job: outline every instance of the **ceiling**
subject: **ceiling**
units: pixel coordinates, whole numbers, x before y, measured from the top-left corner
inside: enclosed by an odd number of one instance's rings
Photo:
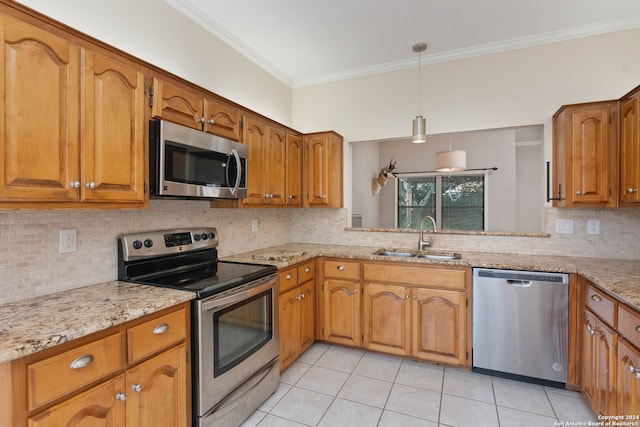
[[[294,88],[418,66],[418,55],[412,51],[412,45],[421,42],[428,43],[428,50],[421,54],[421,64],[435,63],[640,27],[640,0],[634,0],[338,0],[164,0],[179,10],[286,84]]]

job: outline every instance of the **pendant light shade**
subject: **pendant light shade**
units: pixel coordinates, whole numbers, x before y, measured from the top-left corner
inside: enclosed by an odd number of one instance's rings
[[[444,151],[436,153],[436,170],[440,172],[453,172],[462,171],[466,169],[466,151],[462,150],[457,150],[451,151]]]
[[[419,114],[413,121],[413,134],[412,143],[422,143],[426,142],[426,121],[424,117]]]
[[[427,49],[427,43],[419,43],[412,46],[412,51],[418,53],[418,93],[417,91],[418,99],[418,107],[419,113],[413,121],[413,125],[412,140],[413,143],[422,143],[426,142],[426,120],[420,113],[421,90],[420,65],[420,54]]]

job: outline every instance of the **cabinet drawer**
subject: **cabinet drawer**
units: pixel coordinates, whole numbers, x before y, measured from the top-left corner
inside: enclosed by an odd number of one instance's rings
[[[116,372],[123,368],[122,333],[117,333],[82,346],[31,364],[27,366],[28,386],[28,401],[29,411],[42,405],[112,373]]]
[[[585,289],[584,298],[584,304],[591,309],[591,311],[597,315],[611,326],[615,328],[614,320],[615,306],[616,304],[614,300],[606,295],[601,291],[590,285],[587,285]]]
[[[359,269],[360,265],[358,262],[340,261],[323,261],[323,273],[325,277],[330,277],[344,279],[354,280],[358,280],[360,275]]]
[[[179,310],[154,319],[128,329],[127,336],[128,362],[130,363],[157,352],[173,344],[184,340],[186,336],[186,317],[185,308]]]
[[[309,262],[298,266],[297,270],[298,276],[298,283],[301,284],[307,282],[315,277],[315,264],[314,260]]]
[[[295,268],[289,268],[278,273],[279,279],[279,293],[281,294],[286,292],[296,287],[298,283],[298,270]]]
[[[640,348],[640,313],[624,306],[620,305],[618,307],[618,329],[621,334],[636,347]]]
[[[448,269],[405,266],[382,264],[365,264],[363,269],[364,280],[368,282],[386,282],[434,287],[450,289],[466,289],[466,269]]]

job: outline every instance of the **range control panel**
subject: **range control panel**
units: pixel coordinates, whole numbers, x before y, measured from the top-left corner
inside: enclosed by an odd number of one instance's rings
[[[195,228],[191,229],[167,230],[152,231],[133,234],[121,235],[117,238],[122,252],[124,261],[129,261],[135,259],[150,257],[154,257],[217,247],[218,245],[218,236],[216,228]]]

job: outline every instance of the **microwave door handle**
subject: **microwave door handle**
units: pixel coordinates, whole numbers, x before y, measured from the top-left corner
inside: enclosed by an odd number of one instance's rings
[[[238,189],[240,184],[242,173],[242,166],[239,155],[236,149],[235,148],[231,150],[231,155],[233,155],[235,159],[237,167],[236,168],[236,178],[234,187],[230,190],[231,194],[235,194],[235,193]]]

